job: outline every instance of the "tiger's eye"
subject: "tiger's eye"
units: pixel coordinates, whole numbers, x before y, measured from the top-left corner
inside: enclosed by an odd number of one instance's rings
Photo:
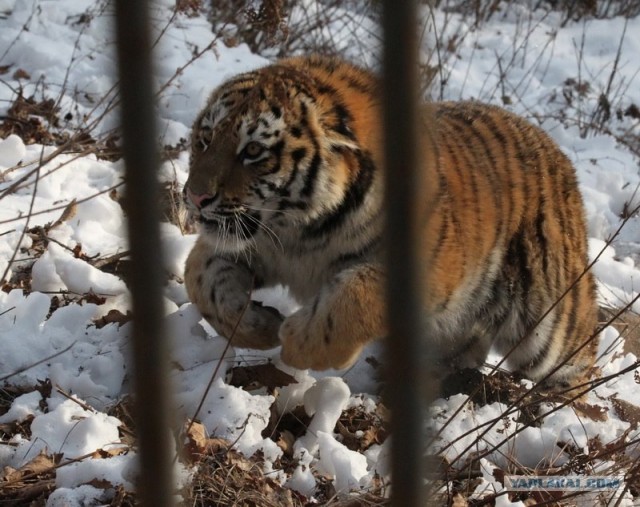
[[[254,158],[258,156],[263,152],[264,148],[260,143],[254,141],[250,141],[245,147],[244,151],[247,157]]]

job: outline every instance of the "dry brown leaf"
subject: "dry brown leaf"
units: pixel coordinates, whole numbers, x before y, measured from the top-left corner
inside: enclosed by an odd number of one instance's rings
[[[376,444],[381,444],[387,439],[388,433],[386,429],[382,427],[372,427],[364,431],[364,434],[360,440],[360,444],[363,450],[368,449],[371,445]]]
[[[18,471],[14,468],[9,466],[4,466],[2,472],[2,476],[1,474],[0,479],[4,480],[8,477],[16,473]]]
[[[104,490],[113,488],[113,484],[109,481],[105,479],[99,479],[95,478],[85,483],[98,489],[102,489]]]
[[[188,457],[193,461],[198,461],[204,455],[216,453],[229,448],[231,443],[221,438],[208,438],[205,427],[201,423],[195,422],[190,425],[187,422],[187,442],[185,446],[185,451]]]
[[[456,493],[451,500],[451,507],[466,507],[469,505],[466,499],[459,493]]]
[[[640,407],[621,399],[615,398],[617,397],[612,397],[610,400],[614,408],[620,419],[631,424],[631,428],[635,429],[640,421]]]
[[[248,391],[250,391],[265,387],[272,390],[278,387],[282,387],[296,382],[294,377],[276,368],[273,363],[267,363],[249,366],[240,366],[233,368],[230,384],[236,387],[240,387]]]
[[[11,436],[17,433],[23,433],[27,427],[28,429],[35,416],[32,414],[30,414],[21,421],[13,421],[9,423],[4,423],[0,424],[0,433],[4,433],[6,435]]]
[[[112,309],[104,316],[94,321],[95,326],[99,329],[109,324],[113,323],[117,323],[119,327],[130,321],[133,317],[129,311],[126,315],[116,309]]]
[[[580,415],[588,418],[595,421],[603,422],[608,420],[608,408],[599,405],[595,405],[577,400],[573,404],[575,411]]]
[[[9,467],[5,467],[3,480],[6,482],[17,482],[27,475],[37,475],[52,472],[56,464],[53,456],[49,455],[43,450],[34,458],[19,469],[13,469]]]
[[[21,467],[19,471],[25,474],[38,474],[47,472],[51,470],[56,464],[54,457],[46,454],[46,451],[42,450],[39,454],[26,464],[22,467]]]
[[[378,403],[376,407],[376,414],[381,418],[383,422],[389,422],[390,420],[390,412],[388,408],[382,403]]]
[[[251,471],[256,465],[249,460],[240,453],[232,449],[231,449],[226,453],[227,463],[245,472]]]
[[[19,68],[14,72],[13,77],[15,79],[29,79],[32,77],[31,76],[28,72],[21,68]]]
[[[77,211],[77,200],[73,199],[65,208],[59,218],[54,222],[50,225],[48,229],[50,230],[67,221],[71,219],[76,215]]]
[[[293,453],[294,449],[293,448],[295,441],[295,437],[289,430],[285,430],[280,433],[278,440],[276,441],[276,445],[281,448],[284,454],[289,457],[293,457]]]
[[[0,496],[0,504],[10,506],[25,506],[34,507],[44,504],[37,501],[47,497],[55,488],[55,479],[40,479],[36,482],[30,483],[20,483],[14,486],[9,487],[5,492],[9,495],[5,500],[5,495]]]
[[[116,447],[118,448],[103,449],[99,449],[95,451],[91,456],[91,458],[96,459],[106,459],[125,454],[129,451],[129,447]]]

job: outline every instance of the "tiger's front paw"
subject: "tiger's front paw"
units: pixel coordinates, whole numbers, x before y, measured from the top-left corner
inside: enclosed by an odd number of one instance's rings
[[[361,344],[354,342],[351,337],[342,335],[334,326],[330,317],[323,318],[319,317],[313,318],[308,307],[302,309],[285,319],[280,328],[279,335],[282,346],[281,357],[285,363],[299,369],[325,370],[330,368],[341,369],[350,366],[357,358],[362,348]]]

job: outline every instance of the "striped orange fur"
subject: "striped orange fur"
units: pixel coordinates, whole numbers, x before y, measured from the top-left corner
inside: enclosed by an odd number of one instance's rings
[[[233,78],[215,90],[194,124],[189,178],[184,189],[189,210],[201,222],[201,234],[186,264],[186,284],[190,297],[206,319],[238,347],[270,348],[282,344],[283,361],[300,368],[341,368],[353,363],[365,344],[386,334],[384,295],[385,273],[383,264],[384,182],[382,171],[382,138],[377,78],[367,71],[337,59],[314,56],[289,59]],[[594,362],[595,340],[580,348],[594,332],[596,313],[594,279],[587,269],[587,245],[583,206],[572,164],[545,132],[504,109],[474,102],[425,104],[421,147],[430,163],[420,168],[425,189],[418,212],[424,225],[420,251],[429,271],[424,298],[429,321],[424,335],[428,350],[444,368],[478,366],[492,346],[509,355],[510,367],[537,381],[572,356],[553,376],[552,382],[568,382],[585,373]],[[303,306],[289,318],[250,300],[251,289],[278,284],[286,285]]]

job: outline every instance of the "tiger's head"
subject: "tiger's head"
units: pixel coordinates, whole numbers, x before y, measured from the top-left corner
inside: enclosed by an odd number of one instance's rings
[[[304,226],[337,209],[344,201],[359,170],[363,142],[372,136],[371,116],[375,114],[372,101],[374,80],[368,72],[349,66],[352,76],[336,68],[334,60],[319,58],[294,58],[233,78],[214,91],[204,109],[196,119],[192,132],[190,169],[184,192],[188,210],[202,223],[201,232],[209,234],[221,251],[237,252],[250,247],[254,235],[279,227]],[[350,79],[351,89],[338,81]]]

